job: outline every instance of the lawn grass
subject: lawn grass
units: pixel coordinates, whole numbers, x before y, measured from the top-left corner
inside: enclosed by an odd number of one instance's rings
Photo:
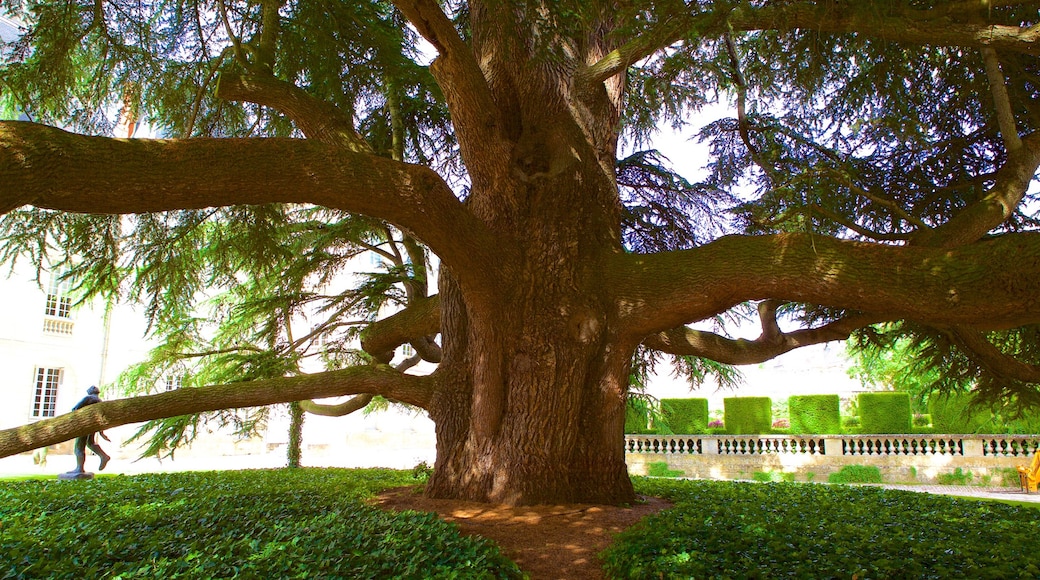
[[[279,578],[335,577],[364,578],[519,578],[522,573],[487,540],[460,537],[456,528],[429,514],[380,512],[363,501],[385,488],[416,483],[411,471],[329,469],[263,470],[110,476],[90,481],[57,481],[52,475],[0,480],[0,578],[210,578],[214,577]],[[1035,556],[1040,531],[1039,504],[973,497],[957,498],[866,486],[698,481],[634,478],[638,493],[668,498],[676,506],[648,519],[623,534],[603,555],[609,575],[618,578],[728,578],[831,577],[892,578],[1040,578]]]
[[[673,508],[647,518],[619,535],[617,542],[602,554],[611,578],[903,578],[926,579],[977,578],[1040,578],[1036,552],[1040,542],[1040,522],[1033,505],[1021,507],[990,501],[966,501],[946,496],[868,486],[699,481],[636,478],[637,492],[666,498],[676,503]]]
[[[1000,498],[996,498],[973,496],[966,496],[950,495],[949,497],[955,498],[959,500],[966,500],[986,502],[995,502],[1017,507],[1038,510],[1040,510],[1040,502],[1020,501]]]
[[[456,527],[432,515],[414,512],[388,513],[366,505],[363,501],[384,488],[417,483],[410,472],[380,469],[281,469],[118,476],[83,481],[23,480],[0,483],[0,578],[425,578],[520,578],[520,570],[485,539],[460,536]]]

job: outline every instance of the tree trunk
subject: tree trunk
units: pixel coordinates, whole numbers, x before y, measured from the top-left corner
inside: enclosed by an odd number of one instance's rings
[[[520,203],[483,203],[479,191],[474,192],[471,207],[492,228],[510,233],[518,248],[519,261],[492,272],[500,274],[499,293],[489,298],[462,293],[455,273],[443,267],[440,287],[442,333],[444,345],[439,394],[435,395],[428,411],[437,425],[438,459],[427,493],[436,497],[519,504],[580,502],[620,504],[635,499],[623,452],[624,405],[632,354],[638,340],[620,333],[611,291],[602,284],[602,264],[620,250],[617,193],[592,154],[584,160],[534,179],[495,184],[498,198],[515,199]],[[540,169],[554,166],[557,160],[547,158]]]
[[[624,404],[631,352],[609,339],[603,316],[587,311],[559,317],[565,306],[546,304],[546,316],[496,316],[479,321],[460,312],[458,297],[442,285],[443,317],[447,325],[456,325],[446,346],[461,338],[466,342],[446,349],[441,388],[430,404],[430,414],[437,427],[437,462],[426,492],[433,497],[464,499],[519,505],[543,503],[587,503],[620,504],[635,499],[623,452]],[[492,328],[498,336],[483,340]]]

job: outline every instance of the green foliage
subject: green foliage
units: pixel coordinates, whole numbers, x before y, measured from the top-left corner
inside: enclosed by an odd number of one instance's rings
[[[795,473],[790,472],[768,471],[757,471],[752,473],[752,480],[759,482],[795,482]]]
[[[931,392],[938,388],[940,373],[938,369],[920,365],[921,355],[919,347],[911,340],[896,333],[889,335],[877,333],[871,335],[873,340],[851,340],[849,352],[854,363],[848,370],[849,375],[859,380],[864,387],[874,389],[881,388],[909,393],[914,412],[925,412],[927,408],[926,403]]]
[[[858,434],[862,432],[860,417],[856,416],[842,418],[842,428],[844,433],[849,434]]]
[[[948,434],[959,433],[995,433],[1003,431],[995,427],[993,413],[984,405],[975,404],[976,398],[969,393],[933,393],[928,400],[928,407],[931,417],[932,425],[936,433]]]
[[[331,577],[372,578],[402,577],[481,578],[520,578],[520,571],[487,540],[460,536],[456,527],[426,513],[388,513],[365,505],[363,500],[385,487],[415,483],[407,472],[380,470],[304,469],[292,470],[161,474],[106,478],[83,482],[45,481],[4,482],[0,486],[0,576],[8,578],[204,578],[227,577],[280,578]]]
[[[299,402],[294,402],[289,405],[290,417],[289,435],[287,449],[287,463],[289,468],[301,468],[303,432],[303,427],[305,415],[302,407]]]
[[[959,485],[963,486],[968,485],[972,482],[974,476],[971,471],[965,471],[958,467],[952,472],[936,474],[936,482],[941,485]]]
[[[998,468],[992,471],[999,479],[999,485],[1003,487],[1018,487],[1020,484],[1020,475],[1016,468]]]
[[[840,484],[863,483],[882,483],[882,476],[879,468],[875,466],[853,465],[845,465],[837,472],[831,473],[828,477],[828,482]]]
[[[649,517],[619,535],[615,544],[601,554],[609,577],[622,579],[681,578],[913,578],[923,580],[957,578],[1035,578],[1040,572],[1035,556],[1036,537],[1040,537],[1040,523],[1035,510],[990,502],[963,501],[936,495],[875,488],[778,483],[764,484],[636,478],[637,492],[663,497],[675,503],[675,507]]]
[[[868,434],[903,434],[911,432],[910,396],[904,392],[877,392],[873,393],[859,393],[858,398],[861,426],[861,432]]]
[[[799,434],[841,434],[840,400],[838,395],[802,395],[800,396],[791,396],[788,400],[790,423],[790,433]]]
[[[724,399],[724,422],[727,433],[733,435],[769,433],[772,427],[772,420],[771,416],[772,406],[770,398],[766,397],[731,397]]]
[[[683,476],[684,472],[681,470],[674,470],[669,468],[666,462],[652,462],[647,464],[647,475],[651,477],[659,477],[674,478]]]
[[[708,422],[708,398],[688,398],[686,399],[660,399],[662,421],[670,433],[677,434],[699,434],[706,433]]]
[[[433,474],[433,467],[429,465],[426,461],[421,461],[412,468],[412,477],[420,482],[425,483]]]
[[[632,434],[645,434],[654,432],[649,428],[649,424],[651,417],[651,407],[649,403],[645,398],[631,395],[627,398],[625,412],[625,433]]]

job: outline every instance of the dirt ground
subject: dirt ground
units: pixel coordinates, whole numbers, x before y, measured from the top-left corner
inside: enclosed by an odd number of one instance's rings
[[[383,508],[397,511],[412,510],[438,513],[442,519],[457,524],[463,533],[483,536],[496,542],[506,556],[513,560],[534,580],[550,579],[591,580],[604,578],[597,554],[612,543],[614,535],[646,516],[671,506],[660,498],[644,497],[630,507],[573,504],[569,505],[514,507],[498,506],[464,501],[427,499],[416,486],[387,490],[375,499],[374,504]]]

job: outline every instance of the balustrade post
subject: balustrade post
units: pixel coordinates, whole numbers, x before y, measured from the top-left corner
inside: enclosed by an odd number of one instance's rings
[[[719,448],[718,439],[714,437],[708,438],[702,438],[702,455],[719,455]]]
[[[984,455],[984,443],[981,439],[973,438],[966,438],[962,440],[962,445],[963,455],[966,457],[980,457]]]
[[[843,443],[841,439],[827,438],[823,438],[823,454],[827,456],[834,456],[839,457],[843,455]]]

